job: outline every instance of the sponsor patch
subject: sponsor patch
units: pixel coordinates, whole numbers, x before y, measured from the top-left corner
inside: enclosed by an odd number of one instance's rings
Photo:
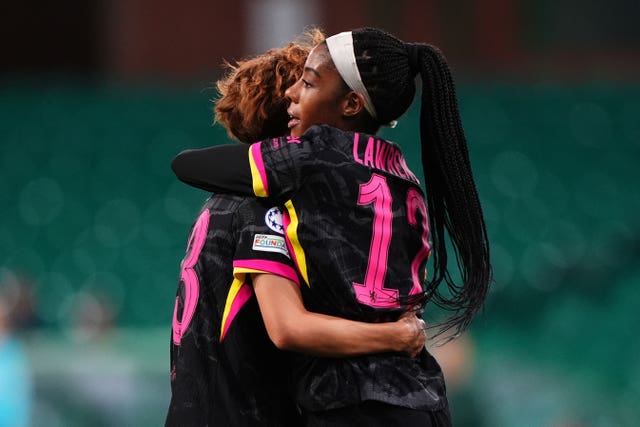
[[[254,237],[252,249],[258,251],[273,252],[280,253],[288,257],[289,257],[289,253],[287,249],[286,244],[284,237],[275,235],[261,234],[255,234]]]
[[[284,234],[284,230],[283,223],[282,214],[281,210],[277,207],[272,207],[266,212],[265,217],[265,223],[267,227],[276,232],[280,234]]]

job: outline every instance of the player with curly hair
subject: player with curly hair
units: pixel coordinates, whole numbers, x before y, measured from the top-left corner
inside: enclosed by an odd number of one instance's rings
[[[173,321],[171,344],[171,399],[166,426],[296,426],[302,423],[299,412],[288,389],[291,362],[289,350],[328,357],[353,356],[376,352],[396,352],[414,356],[425,346],[424,321],[411,313],[394,322],[374,324],[354,321],[307,311],[302,302],[299,276],[285,242],[281,212],[269,202],[230,194],[214,194],[205,203],[192,229],[182,263]],[[216,102],[215,119],[226,127],[230,135],[246,143],[276,136],[286,130],[288,118],[284,93],[300,76],[307,54],[324,36],[315,30],[287,45],[237,63],[217,85],[222,96]]]
[[[286,208],[285,230],[297,268],[303,278],[303,298],[310,311],[372,322],[395,318],[414,306],[431,301],[451,314],[439,325],[439,333],[451,332],[452,339],[464,331],[484,304],[492,278],[488,239],[483,215],[473,176],[451,71],[441,51],[431,44],[407,43],[379,29],[364,28],[333,35],[310,52],[301,79],[287,91],[290,136],[266,139],[248,148],[225,146],[182,152],[172,164],[179,179],[205,189],[227,189],[284,203]],[[298,359],[294,373],[297,403],[303,411],[307,426],[390,425],[451,425],[442,373],[436,361],[424,351],[420,360],[384,355],[369,355],[345,358],[305,357]],[[375,135],[381,126],[393,123],[409,108],[415,96],[417,75],[422,79],[420,142],[426,193],[406,162],[400,147]],[[433,257],[433,269],[425,280],[427,257]],[[452,271],[449,261],[453,251],[457,269]]]

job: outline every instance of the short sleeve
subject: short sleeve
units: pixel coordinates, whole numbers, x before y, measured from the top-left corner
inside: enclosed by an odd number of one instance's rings
[[[328,146],[332,136],[325,127],[313,126],[299,138],[289,136],[264,140],[251,145],[249,151],[249,158],[254,194],[259,197],[267,197],[276,202],[281,203],[290,198],[292,194],[301,188],[306,177],[322,168],[325,163],[327,153],[332,151]]]
[[[237,211],[237,233],[238,239],[233,261],[234,276],[244,273],[269,273],[284,277],[300,284],[299,276],[295,268],[294,263],[290,255],[284,233],[281,208],[275,206],[271,206],[265,201],[247,198]]]

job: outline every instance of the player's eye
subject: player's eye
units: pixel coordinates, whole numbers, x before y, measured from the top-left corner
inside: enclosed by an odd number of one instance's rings
[[[301,79],[302,83],[303,83],[303,87],[308,88],[310,88],[312,86],[309,82],[304,79]]]

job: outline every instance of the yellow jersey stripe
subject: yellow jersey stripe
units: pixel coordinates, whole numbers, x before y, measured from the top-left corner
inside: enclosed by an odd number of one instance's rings
[[[299,222],[297,214],[291,200],[289,200],[285,203],[285,207],[289,215],[290,222],[286,229],[287,236],[294,252],[295,260],[300,273],[308,287],[310,286],[308,276],[306,258],[304,251],[299,241],[297,230]]]

